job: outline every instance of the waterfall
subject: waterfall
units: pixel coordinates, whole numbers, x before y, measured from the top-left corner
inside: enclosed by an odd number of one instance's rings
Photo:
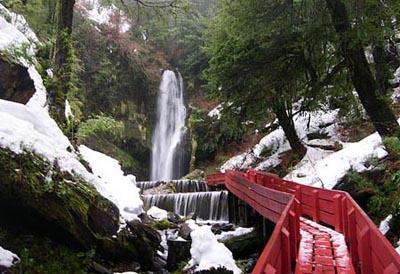
[[[210,191],[206,182],[202,180],[173,180],[168,182],[162,181],[148,181],[136,182],[136,186],[140,189],[142,194],[145,190],[151,189],[157,187],[161,185],[169,185],[173,186],[174,190],[174,192],[184,193],[191,192],[203,192]]]
[[[165,210],[174,212],[180,215],[187,216],[194,214],[199,218],[205,220],[209,220],[228,221],[228,195],[227,191],[214,191],[212,192],[182,193],[168,194],[146,195],[144,197],[144,203],[146,207],[156,206]]]
[[[174,179],[178,179],[183,175],[184,155],[182,148],[182,144],[186,133],[185,123],[186,115],[186,109],[184,105],[183,94],[183,80],[179,72],[177,77],[173,71],[166,70],[163,74],[159,90],[157,106],[157,124],[153,135],[152,142],[151,173],[151,181],[161,180],[168,181]]]

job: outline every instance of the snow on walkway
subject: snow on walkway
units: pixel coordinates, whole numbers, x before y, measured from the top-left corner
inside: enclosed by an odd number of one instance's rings
[[[300,218],[300,230],[301,238],[296,267],[296,273],[355,273],[349,254],[344,235],[326,227],[304,218]]]

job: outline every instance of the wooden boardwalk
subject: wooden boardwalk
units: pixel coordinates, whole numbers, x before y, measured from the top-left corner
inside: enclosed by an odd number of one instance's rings
[[[240,199],[245,202],[265,218],[275,223],[275,227],[273,232],[257,262],[253,274],[320,273],[360,273],[393,274],[400,273],[400,256],[369,218],[355,202],[348,193],[340,191],[321,189],[299,184],[281,179],[274,175],[253,170],[249,170],[247,173],[231,171],[207,176],[207,183],[212,186],[223,186]]]

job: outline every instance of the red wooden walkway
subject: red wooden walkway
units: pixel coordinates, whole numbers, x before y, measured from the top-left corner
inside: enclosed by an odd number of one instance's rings
[[[258,260],[253,272],[254,274],[293,273],[365,273],[388,274],[400,273],[400,257],[388,241],[347,192],[321,189],[299,184],[281,179],[271,174],[250,170],[246,173],[229,171],[224,174],[215,174],[207,177],[208,184],[214,186],[223,185],[232,193],[240,199],[244,201],[260,214],[276,224],[272,235]],[[302,217],[308,217],[310,221]],[[329,229],[325,226],[333,227]]]

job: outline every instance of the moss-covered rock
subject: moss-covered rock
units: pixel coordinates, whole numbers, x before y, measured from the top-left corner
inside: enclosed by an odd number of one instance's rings
[[[258,252],[262,249],[265,244],[264,242],[260,240],[261,238],[257,230],[254,230],[254,231],[248,234],[243,235],[236,237],[223,241],[223,242],[228,249],[232,252],[234,258],[236,259],[245,258],[250,255]]]
[[[114,204],[99,194],[94,187],[81,179],[61,171],[36,155],[30,153],[16,154],[8,150],[0,149],[0,208],[6,209],[6,214],[17,215],[36,231],[44,232],[52,238],[67,243],[72,247],[86,250],[95,249],[100,256],[115,261],[130,261],[135,260],[141,263],[144,269],[152,269],[152,261],[160,241],[159,237],[155,237],[157,232],[142,224],[127,227],[118,233],[119,225],[119,210]]]

